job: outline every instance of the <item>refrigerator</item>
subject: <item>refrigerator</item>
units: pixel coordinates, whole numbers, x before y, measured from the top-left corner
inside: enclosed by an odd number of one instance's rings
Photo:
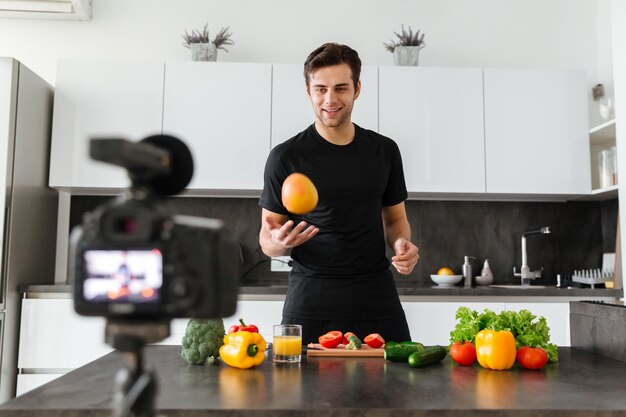
[[[0,404],[15,396],[17,373],[17,359],[22,291],[30,284],[53,284],[58,200],[58,193],[47,186],[48,182],[53,89],[49,84],[15,59],[0,57],[0,185],[0,205],[3,209],[0,213],[0,319]]]

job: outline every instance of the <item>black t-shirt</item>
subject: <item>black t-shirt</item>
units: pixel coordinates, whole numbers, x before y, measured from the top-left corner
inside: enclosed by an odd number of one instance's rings
[[[326,315],[331,319],[376,318],[395,317],[401,309],[385,253],[386,245],[381,213],[383,206],[393,206],[405,200],[407,195],[399,149],[393,140],[355,125],[355,138],[349,145],[335,145],[322,138],[313,124],[304,131],[273,149],[267,160],[264,178],[265,183],[260,202],[261,207],[273,212],[286,215],[297,224],[302,220],[319,228],[318,234],[308,241],[292,249],[291,256],[294,262],[291,274],[284,314],[302,318],[321,318]],[[295,172],[303,173],[310,178],[318,190],[319,202],[314,212],[301,216],[288,213],[281,203],[282,183],[288,175]],[[369,305],[368,314],[361,310]],[[375,308],[370,307],[372,303],[381,304]]]

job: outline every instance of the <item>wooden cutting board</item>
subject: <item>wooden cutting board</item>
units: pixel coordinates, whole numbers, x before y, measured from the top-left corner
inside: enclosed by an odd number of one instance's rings
[[[356,350],[350,349],[345,349],[345,346],[342,344],[335,348],[326,348],[318,344],[312,344],[307,345],[307,356],[312,357],[316,356],[319,357],[384,357],[384,348],[372,348],[363,343],[360,349]]]

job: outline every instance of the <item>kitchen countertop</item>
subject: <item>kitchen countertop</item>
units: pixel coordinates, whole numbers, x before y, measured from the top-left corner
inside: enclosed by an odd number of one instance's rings
[[[624,294],[623,289],[589,288],[562,288],[552,287],[510,288],[498,288],[487,286],[478,286],[466,289],[462,286],[444,287],[415,284],[413,285],[397,285],[398,292],[402,299],[416,296],[433,297],[437,296],[452,297],[462,297],[466,296],[477,297],[545,297],[606,298],[621,298]],[[247,285],[239,287],[239,295],[250,296],[278,296],[283,299],[288,287],[284,284]],[[37,294],[65,294],[70,295],[72,291],[72,285],[58,285],[31,285],[23,289],[27,297],[33,296]]]
[[[407,364],[388,362],[381,358],[305,358],[300,365],[274,365],[269,359],[255,369],[241,370],[223,364],[208,366],[188,366],[179,356],[180,346],[148,346],[146,350],[146,363],[156,371],[160,390],[156,403],[161,416],[248,416],[261,417],[280,416],[333,417],[474,416],[591,416],[626,416],[626,363],[573,348],[559,348],[560,361],[539,371],[522,370],[516,365],[509,371],[494,371],[481,368],[478,364],[468,367],[457,366],[447,357],[441,363],[418,369],[410,368]],[[114,352],[0,406],[1,416],[66,416],[109,416],[114,374],[121,365],[120,353]]]

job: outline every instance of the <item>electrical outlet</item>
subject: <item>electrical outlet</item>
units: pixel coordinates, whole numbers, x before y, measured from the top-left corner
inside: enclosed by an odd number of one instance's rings
[[[271,260],[271,271],[274,272],[288,272],[292,270],[291,266],[287,264],[292,260],[289,256],[280,256],[278,257],[272,257]]]

